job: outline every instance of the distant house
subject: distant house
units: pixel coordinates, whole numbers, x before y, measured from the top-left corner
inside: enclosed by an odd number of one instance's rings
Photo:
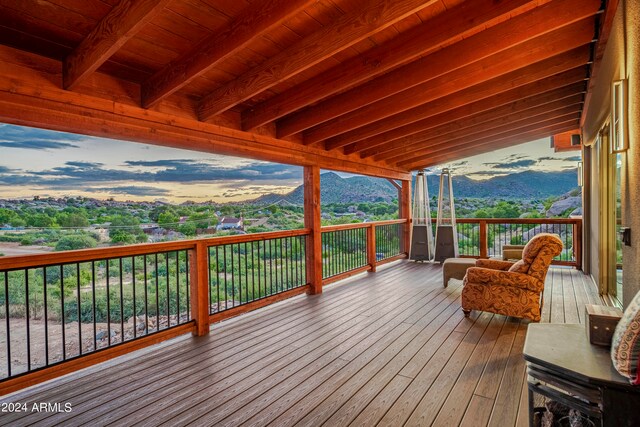
[[[219,222],[217,226],[217,230],[243,230],[243,218],[223,217]]]

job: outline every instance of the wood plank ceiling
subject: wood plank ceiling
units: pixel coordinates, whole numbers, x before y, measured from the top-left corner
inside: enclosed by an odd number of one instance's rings
[[[61,77],[52,84],[76,97],[49,90],[49,99],[87,107],[87,100],[107,100],[130,107],[131,119],[161,114],[166,125],[182,119],[193,130],[205,129],[208,124],[220,126],[242,141],[265,136],[280,143],[285,153],[300,149],[300,157],[291,156],[291,163],[304,164],[303,158],[336,159],[336,168],[351,164],[394,171],[413,170],[579,128],[601,24],[602,0],[101,0],[0,0],[0,55],[4,81],[12,75],[23,87],[32,83],[20,78],[19,68],[52,73],[59,63]],[[46,120],[21,118],[0,107],[0,119],[67,129]],[[35,84],[27,96],[46,97]],[[247,156],[261,158],[259,150],[247,148]],[[5,83],[0,89],[11,95],[10,84]],[[126,131],[113,135],[127,139]],[[283,158],[264,155],[265,160]]]

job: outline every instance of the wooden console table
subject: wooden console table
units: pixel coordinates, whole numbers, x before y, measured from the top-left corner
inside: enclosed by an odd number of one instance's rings
[[[640,426],[640,386],[632,386],[627,379],[618,374],[613,367],[608,348],[591,345],[588,340],[584,325],[562,324],[529,324],[523,353],[527,364],[529,400],[529,414],[530,426],[533,427],[534,393],[549,397],[598,420],[602,427]]]

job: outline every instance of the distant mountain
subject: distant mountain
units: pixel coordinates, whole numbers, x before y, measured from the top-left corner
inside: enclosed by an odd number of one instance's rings
[[[562,195],[576,188],[577,184],[576,169],[559,172],[526,171],[479,181],[473,180],[465,176],[453,176],[454,197],[492,198],[530,200],[535,199],[545,199],[549,197]],[[397,197],[397,191],[393,185],[386,180],[360,176],[344,178],[333,172],[326,172],[321,175],[321,199],[323,203],[389,202]],[[299,186],[288,194],[267,194],[255,199],[252,203],[261,204],[270,204],[281,201],[299,205],[303,204],[303,187]],[[439,176],[431,174],[428,178],[429,195],[433,196],[438,194]]]

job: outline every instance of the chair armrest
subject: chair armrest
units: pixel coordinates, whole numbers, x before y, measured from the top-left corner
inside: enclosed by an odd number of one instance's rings
[[[486,268],[490,269],[499,270],[507,270],[514,264],[513,262],[505,261],[494,259],[478,259],[476,262],[476,267]]]
[[[540,292],[543,290],[544,284],[537,279],[526,274],[514,272],[475,267],[472,267],[467,270],[464,283],[476,283],[488,285],[497,285],[515,287],[535,292]]]

